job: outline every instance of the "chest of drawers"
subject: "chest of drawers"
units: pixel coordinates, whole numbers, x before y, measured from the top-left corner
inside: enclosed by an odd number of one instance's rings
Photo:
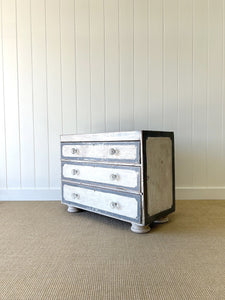
[[[62,189],[62,203],[68,205],[68,212],[76,212],[80,210],[86,210],[132,223],[131,229],[133,232],[142,233],[150,231],[150,225],[154,222],[162,222],[166,221],[167,215],[175,210],[174,154],[174,137],[173,132],[143,131],[132,131],[128,132],[121,132],[94,134],[76,135],[61,135],[61,167]]]

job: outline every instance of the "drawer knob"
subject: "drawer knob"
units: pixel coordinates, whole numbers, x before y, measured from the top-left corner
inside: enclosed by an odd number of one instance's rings
[[[79,149],[75,148],[72,148],[71,151],[72,154],[78,154],[79,153]]]
[[[114,148],[111,148],[110,150],[110,154],[113,155],[119,154],[119,150]]]
[[[80,173],[81,172],[77,169],[72,169],[72,175],[79,175]]]
[[[111,180],[115,181],[113,180],[119,180],[120,177],[119,174],[111,174],[110,176]]]
[[[79,199],[80,197],[80,195],[76,193],[72,193],[72,198],[75,199]]]
[[[119,204],[116,202],[111,202],[110,204],[111,208],[114,208],[112,209],[117,208],[118,209],[119,208]]]

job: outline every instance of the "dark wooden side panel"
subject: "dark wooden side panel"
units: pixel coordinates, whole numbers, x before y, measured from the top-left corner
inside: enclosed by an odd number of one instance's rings
[[[174,154],[174,137],[173,132],[168,132],[144,131],[143,134],[144,169],[145,191],[145,199],[146,223],[150,223],[159,218],[167,215],[175,210],[175,177]]]

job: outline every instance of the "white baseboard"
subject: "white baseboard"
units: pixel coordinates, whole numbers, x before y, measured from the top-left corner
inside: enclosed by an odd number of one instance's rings
[[[177,187],[176,190],[176,199],[179,200],[225,200],[225,187]]]
[[[61,193],[60,189],[50,189],[46,188],[38,189],[34,189],[30,188],[32,189],[0,189],[0,201],[54,201],[61,200]]]
[[[61,200],[61,193],[60,189],[54,188],[56,189],[41,188],[43,189],[35,189],[29,188],[31,189],[0,189],[0,201],[53,201],[57,201]],[[225,200],[225,187],[176,187],[176,200]]]

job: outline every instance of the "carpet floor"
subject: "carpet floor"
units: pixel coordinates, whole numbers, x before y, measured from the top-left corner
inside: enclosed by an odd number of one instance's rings
[[[95,300],[106,299],[119,300],[134,299],[138,300],[151,299],[225,299],[225,201],[217,201],[177,201],[176,212],[170,215],[169,224],[155,225],[149,234],[135,234],[130,231],[130,224],[88,212],[73,213],[67,213],[66,207],[58,202],[0,202],[0,300],[29,299],[91,299]]]

